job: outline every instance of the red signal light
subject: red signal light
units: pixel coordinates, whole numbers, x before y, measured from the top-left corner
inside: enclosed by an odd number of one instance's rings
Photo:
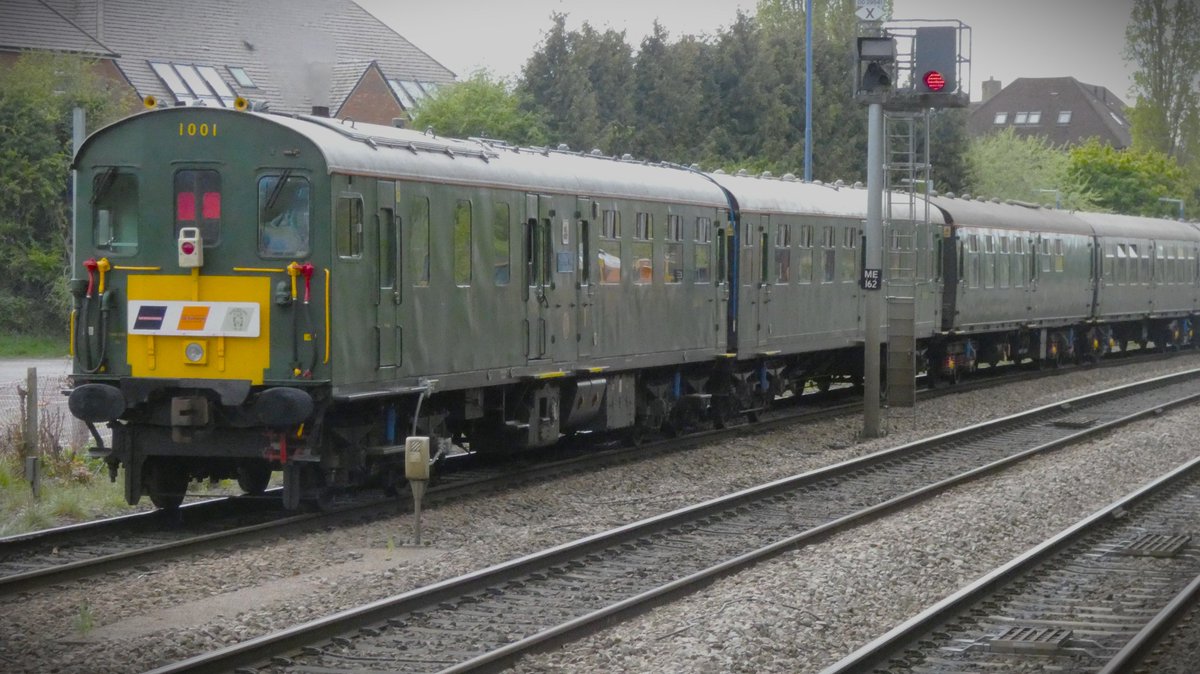
[[[186,241],[181,244],[180,248],[183,254],[188,255],[192,255],[195,251],[195,246],[191,241]]]
[[[927,89],[934,92],[942,91],[946,84],[944,76],[939,71],[933,70],[924,74],[923,81]]]

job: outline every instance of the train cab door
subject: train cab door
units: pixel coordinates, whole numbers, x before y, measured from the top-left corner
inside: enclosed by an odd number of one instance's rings
[[[376,311],[376,361],[381,379],[395,378],[396,367],[400,364],[400,331],[398,320],[401,291],[399,282],[400,248],[400,220],[396,215],[396,185],[389,181],[377,181],[377,210],[374,220],[377,248],[375,252],[377,287],[375,299]]]
[[[575,215],[575,247],[577,251],[575,261],[577,265],[576,278],[577,334],[576,339],[579,358],[591,357],[597,344],[598,332],[594,322],[594,297],[595,291],[594,264],[592,250],[596,249],[596,241],[592,238],[597,235],[594,224],[599,209],[597,203],[588,198],[578,198]]]
[[[525,336],[527,359],[532,362],[566,363],[574,361],[576,352],[576,269],[575,230],[572,219],[575,203],[571,200],[527,194],[524,240],[524,285],[526,304]]]

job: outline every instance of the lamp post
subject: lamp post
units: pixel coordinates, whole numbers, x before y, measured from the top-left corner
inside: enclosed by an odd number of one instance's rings
[[[1179,221],[1185,221],[1184,208],[1184,203],[1183,199],[1175,198],[1162,197],[1158,198],[1159,202],[1173,203],[1178,205],[1179,211]]]

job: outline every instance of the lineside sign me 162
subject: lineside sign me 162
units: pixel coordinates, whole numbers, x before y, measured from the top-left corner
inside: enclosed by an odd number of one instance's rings
[[[879,290],[881,287],[881,269],[863,269],[861,281],[861,288],[868,290]]]

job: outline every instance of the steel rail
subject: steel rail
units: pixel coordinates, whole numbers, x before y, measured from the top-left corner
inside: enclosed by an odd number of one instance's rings
[[[1117,500],[928,608],[919,614],[865,645],[836,663],[822,670],[821,674],[838,674],[869,671],[871,667],[883,664],[892,655],[958,613],[977,603],[983,598],[1044,562],[1114,518],[1123,517],[1127,511],[1140,502],[1161,492],[1166,487],[1191,476],[1200,469],[1200,456],[1128,495]],[[1122,671],[1126,661],[1138,655],[1152,636],[1158,636],[1188,597],[1194,597],[1200,586],[1199,577],[1149,624],[1139,634],[1139,644],[1130,643],[1119,657],[1123,660],[1115,670],[1112,664],[1103,671]]]
[[[274,657],[373,625],[386,624],[390,618],[446,604],[455,598],[485,595],[488,589],[524,578],[555,575],[551,570],[579,563],[579,559],[638,540],[644,541],[661,532],[757,502],[831,478],[843,480],[866,467],[882,465],[939,443],[948,444],[995,429],[1011,428],[1031,419],[1036,420],[1099,400],[1112,400],[1184,381],[1194,384],[1198,370],[1121,386],[987,422],[762,485],[640,521],[418,589],[197,656],[153,670],[153,674],[224,671],[270,661]],[[445,673],[497,668],[526,652],[574,638],[604,622],[680,594],[769,557],[932,496],[952,486],[998,470],[1036,454],[1051,450],[1200,397],[1200,390],[1115,417],[1110,421],[1070,432],[1063,436],[899,495],[727,559],[709,567],[536,632],[445,668]]]
[[[1131,639],[1121,651],[1101,670],[1099,674],[1118,674],[1131,671],[1149,655],[1160,639],[1167,634],[1181,616],[1194,607],[1200,595],[1200,576],[1198,576],[1170,601],[1141,631]]]

